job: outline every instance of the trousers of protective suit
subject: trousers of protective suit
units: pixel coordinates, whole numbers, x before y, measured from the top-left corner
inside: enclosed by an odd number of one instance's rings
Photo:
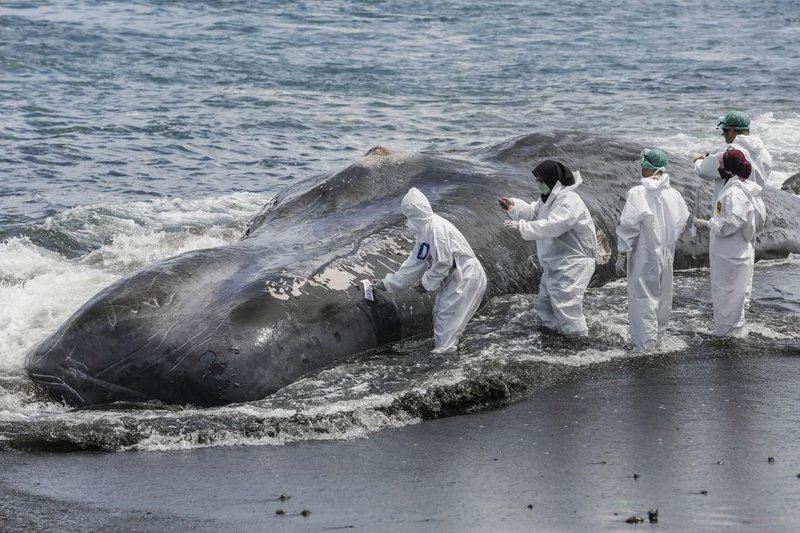
[[[672,300],[674,250],[667,248],[662,248],[656,251],[660,258],[650,263],[641,263],[634,254],[628,254],[628,280],[627,284],[629,321],[631,333],[631,339],[637,351],[645,350],[666,334],[671,314]],[[646,274],[640,274],[642,270],[646,270]]]
[[[584,336],[588,334],[588,328],[583,311],[584,294],[595,270],[595,260],[591,258],[570,258],[565,268],[552,272],[546,267],[543,271],[536,306],[537,311],[544,327],[559,331],[562,335],[573,336]]]
[[[433,325],[435,341],[434,353],[446,352],[456,346],[459,338],[465,329],[470,319],[478,309],[487,285],[487,279],[484,271],[478,260],[474,258],[462,256],[458,258],[456,267],[437,291],[433,308]]]
[[[712,234],[710,248],[710,270],[714,320],[716,336],[724,336],[737,333],[745,324],[745,307],[752,278],[754,263],[754,251],[752,246],[743,257],[725,257],[719,252],[720,246],[719,239]]]

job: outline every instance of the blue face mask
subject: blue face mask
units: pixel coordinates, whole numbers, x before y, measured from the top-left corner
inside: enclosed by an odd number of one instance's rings
[[[551,191],[550,187],[544,182],[542,181],[537,181],[539,190],[542,194],[549,194]]]

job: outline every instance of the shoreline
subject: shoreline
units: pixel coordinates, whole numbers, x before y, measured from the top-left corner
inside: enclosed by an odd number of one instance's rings
[[[95,530],[288,531],[546,531],[628,530],[628,517],[641,516],[648,528],[647,511],[658,508],[660,530],[793,531],[800,520],[800,450],[794,446],[800,433],[800,396],[795,392],[798,358],[783,356],[684,357],[628,367],[600,368],[595,375],[542,390],[511,406],[425,422],[348,441],[309,441],[273,447],[212,448],[179,452],[147,452],[39,454],[0,452],[1,531],[76,531]]]

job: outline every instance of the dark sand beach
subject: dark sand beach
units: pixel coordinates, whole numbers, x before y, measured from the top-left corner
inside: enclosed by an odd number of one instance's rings
[[[777,188],[800,170],[800,115],[798,111],[800,10],[795,2],[616,2],[370,2],[48,0],[0,2],[0,58],[4,107],[0,135],[0,438],[0,532],[393,532],[800,531],[800,206],[795,198],[767,190],[769,214],[754,273],[748,339],[721,342],[708,334],[713,330],[705,236],[692,240],[689,259],[677,263],[669,343],[655,355],[630,354],[626,282],[619,280],[588,290],[585,303],[591,336],[580,340],[540,333],[533,293],[541,264],[521,240],[509,241],[496,198],[516,191],[529,201],[540,194],[530,171],[544,158],[569,159],[586,181],[581,190],[611,251],[615,250],[617,218],[629,188],[640,183],[641,148],[658,148],[669,154],[671,182],[698,216],[710,215],[712,187],[691,175],[693,155],[725,150],[718,119],[729,110],[745,111],[772,158],[769,187]],[[27,372],[28,355],[106,288],[184,257],[220,257],[206,268],[167,269],[189,285],[151,297],[131,291],[131,313],[164,307],[152,331],[197,330],[239,314],[243,340],[253,328],[271,338],[263,302],[241,303],[280,281],[279,303],[322,282],[333,290],[302,308],[323,323],[340,307],[323,305],[349,274],[368,277],[387,224],[402,228],[399,184],[419,186],[443,215],[456,216],[485,265],[510,265],[484,311],[472,321],[457,355],[431,356],[428,336],[404,341],[285,382],[274,395],[222,408],[193,408],[186,401],[77,410],[42,396]],[[245,253],[248,222],[269,219],[279,239]],[[365,153],[376,144],[407,155],[409,164],[364,166]],[[292,326],[310,338],[301,360],[323,354],[331,344],[312,342],[313,322],[301,316]],[[108,355],[88,331],[73,361]],[[111,340],[126,355],[101,371],[145,352],[121,332]],[[197,315],[179,301],[188,293],[213,314]],[[330,330],[353,354],[372,347]],[[405,337],[378,333],[375,346]],[[116,304],[106,323],[118,327]],[[658,523],[648,521],[648,511],[658,509]],[[475,187],[497,189],[482,197]],[[241,354],[239,341],[225,351]]]
[[[797,383],[799,359],[790,345],[783,353],[769,356],[695,357],[689,354],[617,367],[600,368],[592,378],[558,385],[504,408],[426,422],[349,441],[313,441],[286,445],[203,449],[183,452],[127,452],[103,454],[3,452],[0,456],[0,531],[394,531],[625,531],[641,528],[669,531],[796,531],[800,518],[800,390]],[[658,509],[658,523],[648,522],[648,511]],[[625,521],[635,515],[645,520],[637,526]]]

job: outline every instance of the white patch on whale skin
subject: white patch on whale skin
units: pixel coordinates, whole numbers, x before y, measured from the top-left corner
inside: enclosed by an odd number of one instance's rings
[[[370,261],[366,260],[365,257],[372,256],[395,258],[394,265],[386,265],[388,270],[395,270],[400,262],[396,258],[403,257],[408,253],[398,241],[399,235],[384,235],[380,234],[367,237],[360,243],[356,254],[333,261],[323,272],[315,276],[313,279],[334,290],[345,290],[349,288],[360,278],[375,276],[375,270]]]
[[[302,293],[301,288],[309,281],[302,278],[286,278],[287,281],[291,279],[291,283],[284,282],[283,279],[279,282],[270,281],[266,283],[265,290],[271,297],[281,300],[289,300],[290,296],[299,297]]]
[[[321,273],[313,277],[313,281],[332,290],[345,290],[352,286],[357,281],[357,276],[349,272],[331,267],[328,267]]]
[[[408,230],[392,228],[386,233],[371,235],[360,242],[355,253],[342,258],[333,259],[319,272],[308,278],[287,276],[276,281],[267,281],[264,292],[276,299],[285,301],[303,294],[303,287],[321,287],[337,291],[345,291],[354,286],[359,279],[374,277],[375,273],[373,265],[375,256],[381,258],[376,262],[393,272],[412,250],[413,237],[409,238]]]
[[[611,244],[605,233],[601,230],[596,230],[597,242],[596,261],[598,265],[606,265],[612,256]]]

